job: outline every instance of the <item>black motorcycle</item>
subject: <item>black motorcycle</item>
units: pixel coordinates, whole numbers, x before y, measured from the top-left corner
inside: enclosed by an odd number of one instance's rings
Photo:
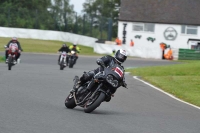
[[[70,92],[65,101],[65,106],[68,108],[72,109],[77,106],[83,107],[85,113],[89,113],[96,109],[96,108],[100,106],[101,103],[105,101],[108,102],[111,100],[112,93],[113,95],[117,89],[118,88],[123,85],[123,83],[124,69],[119,65],[115,64],[114,66],[106,68],[107,67],[104,67],[104,71],[98,73],[89,81],[84,84],[78,88],[78,90],[74,92]],[[77,76],[75,76],[74,81],[74,85],[76,84],[79,79],[79,77]],[[126,85],[125,88],[127,88]]]
[[[70,54],[68,55],[69,59],[68,63],[69,67],[69,68],[73,68],[74,64],[75,65],[77,57],[76,56],[76,52],[72,50]]]

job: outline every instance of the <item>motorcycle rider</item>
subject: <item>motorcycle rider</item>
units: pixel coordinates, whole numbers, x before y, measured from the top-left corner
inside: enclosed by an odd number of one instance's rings
[[[75,42],[74,44],[69,46],[69,48],[72,52],[72,50],[76,52],[76,57],[75,61],[74,65],[75,64],[78,58],[78,54],[77,53],[80,53],[80,49],[81,50],[77,45]]]
[[[64,52],[69,53],[70,51],[69,47],[64,43],[60,49],[59,48],[58,52]],[[66,60],[66,64],[63,64],[68,66],[68,59],[69,59],[67,55]],[[58,64],[60,64],[60,61],[61,55],[60,53],[58,60]]]
[[[21,56],[21,51],[23,51],[23,49],[21,47],[20,43],[16,37],[13,37],[8,43],[6,46],[5,55],[6,59],[6,63],[8,63],[8,57],[9,47],[13,46],[13,45],[17,47],[18,49],[17,54],[14,61],[12,62],[15,64],[16,64],[16,60]]]
[[[117,50],[117,51],[114,57],[113,57],[109,55],[104,56],[96,60],[96,63],[101,66],[97,68],[97,69],[87,72],[88,73],[84,72],[84,73],[80,78],[78,82],[74,85],[73,90],[70,92],[72,92],[76,91],[79,87],[88,81],[92,79],[93,76],[102,71],[103,71],[103,67],[102,66],[107,67],[112,65],[116,63],[120,65],[126,60],[127,56],[127,54],[125,50],[119,49],[121,50]],[[122,86],[126,87],[128,85],[125,82],[125,78],[123,78],[123,81]]]

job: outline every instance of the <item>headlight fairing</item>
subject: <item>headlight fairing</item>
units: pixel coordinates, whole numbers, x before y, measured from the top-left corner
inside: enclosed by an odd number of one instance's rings
[[[115,87],[118,87],[118,80],[114,79],[115,78],[111,75],[107,75],[106,79],[108,83],[110,83],[113,87],[117,88]]]

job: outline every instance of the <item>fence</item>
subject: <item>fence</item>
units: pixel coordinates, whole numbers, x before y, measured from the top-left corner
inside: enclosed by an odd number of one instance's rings
[[[93,37],[100,39],[107,40],[112,40],[113,28],[116,28],[116,25],[113,24],[113,20],[111,18],[107,18],[99,15],[98,17],[97,15],[85,14],[79,15],[75,12],[69,14],[65,12],[57,13],[51,12],[53,11],[44,12],[37,10],[20,9],[8,8],[0,8],[0,26],[2,27],[23,28],[33,29],[50,30],[58,31],[69,32],[81,35]]]
[[[200,60],[200,50],[185,49],[179,49],[179,54],[178,59],[181,60]]]

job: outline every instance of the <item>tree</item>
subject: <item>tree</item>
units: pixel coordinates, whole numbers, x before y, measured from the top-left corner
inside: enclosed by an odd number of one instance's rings
[[[99,26],[99,29],[102,33],[102,30],[106,30],[105,29],[108,24],[108,20],[110,17],[113,22],[113,29],[112,33],[113,37],[116,37],[117,35],[117,26],[119,10],[118,11],[120,4],[120,0],[85,0],[87,1],[83,4],[83,8],[84,6],[83,12],[87,14],[93,19],[94,19],[94,25]],[[106,23],[106,27],[105,25]]]
[[[46,23],[48,19],[47,20],[48,13],[47,9],[50,5],[51,4],[51,0],[42,0],[44,1],[36,0],[8,0],[4,1],[1,0],[0,5],[1,15],[2,19],[4,17],[5,22],[0,22],[0,25],[5,26],[15,27],[24,28],[40,28]],[[43,27],[46,28],[47,28],[47,26]],[[40,23],[39,21],[40,19]]]
[[[51,8],[52,10],[53,15],[56,22],[56,25],[61,28],[62,26],[64,30],[64,31],[68,31],[69,30],[68,26],[73,23],[75,17],[74,16],[74,12],[73,10],[74,6],[69,4],[69,0],[54,0],[54,3]]]

